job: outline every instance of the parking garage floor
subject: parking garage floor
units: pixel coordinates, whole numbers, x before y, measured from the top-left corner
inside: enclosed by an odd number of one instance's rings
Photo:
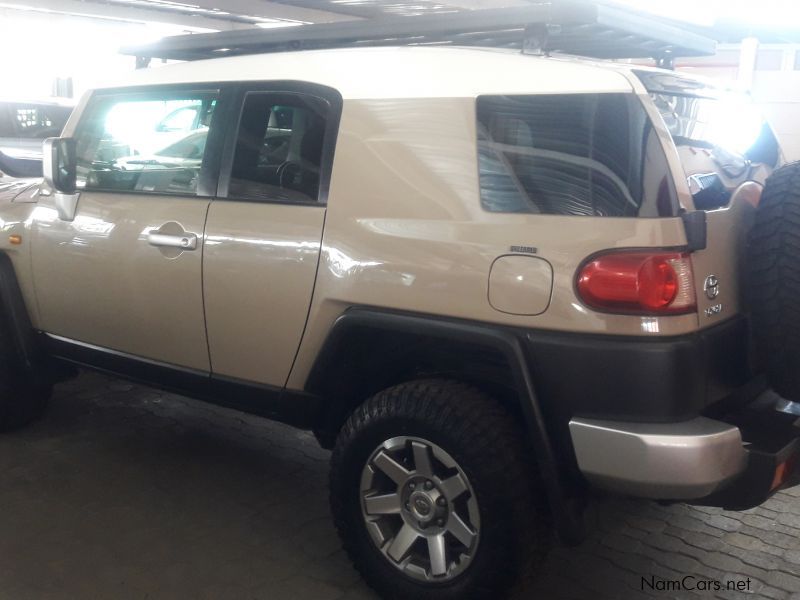
[[[327,508],[327,452],[319,449],[311,435],[280,425],[96,374],[88,373],[58,387],[47,417],[27,429],[0,438],[0,599],[265,599],[322,600],[374,598],[341,551]],[[577,549],[557,548],[549,558],[534,589],[521,593],[520,598],[745,598],[800,599],[800,489],[783,492],[758,509],[743,513],[607,498],[594,500],[589,515],[590,539]],[[689,585],[708,580],[749,586],[750,591],[659,591],[642,582],[680,580],[689,574]]]

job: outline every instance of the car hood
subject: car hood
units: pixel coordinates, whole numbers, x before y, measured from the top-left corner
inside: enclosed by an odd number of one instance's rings
[[[14,178],[0,177],[0,203],[5,204],[13,201],[18,196],[41,184],[43,178]]]
[[[42,160],[43,150],[42,140],[33,140],[6,138],[0,138],[0,152],[15,159],[35,159]]]

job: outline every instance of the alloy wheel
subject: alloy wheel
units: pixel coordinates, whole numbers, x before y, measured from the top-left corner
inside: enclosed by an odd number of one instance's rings
[[[362,513],[372,541],[390,563],[411,578],[428,582],[450,581],[464,571],[473,559],[478,545],[480,525],[477,499],[464,471],[450,455],[435,443],[420,438],[403,436],[388,439],[373,452],[362,471],[360,490]]]

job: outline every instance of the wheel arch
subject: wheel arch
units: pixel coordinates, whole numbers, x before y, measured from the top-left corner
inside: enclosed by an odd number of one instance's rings
[[[581,541],[584,535],[582,517],[582,494],[573,471],[574,457],[565,455],[563,440],[546,417],[536,392],[524,345],[511,329],[487,324],[368,308],[350,308],[336,320],[311,370],[304,391],[324,398],[324,413],[315,432],[323,446],[331,446],[340,427],[355,408],[373,394],[392,385],[418,378],[443,377],[460,380],[486,392],[523,420],[546,493],[556,529],[563,540],[570,543]]]

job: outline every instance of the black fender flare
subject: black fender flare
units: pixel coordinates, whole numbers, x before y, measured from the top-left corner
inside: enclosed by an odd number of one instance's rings
[[[6,253],[0,252],[0,307],[2,323],[10,337],[11,345],[4,352],[6,360],[11,360],[14,367],[31,376],[40,365],[42,357],[31,322],[13,266],[10,258]]]
[[[501,326],[432,316],[404,313],[367,308],[351,308],[343,313],[335,322],[310,372],[305,388],[307,392],[324,396],[326,385],[337,376],[337,372],[346,356],[347,347],[360,334],[415,335],[489,349],[502,356],[508,367],[527,429],[556,530],[563,542],[571,544],[579,543],[585,536],[583,517],[583,495],[577,492],[567,472],[567,462],[560,460],[537,395],[533,376],[528,366],[530,362],[524,345],[513,329]]]

